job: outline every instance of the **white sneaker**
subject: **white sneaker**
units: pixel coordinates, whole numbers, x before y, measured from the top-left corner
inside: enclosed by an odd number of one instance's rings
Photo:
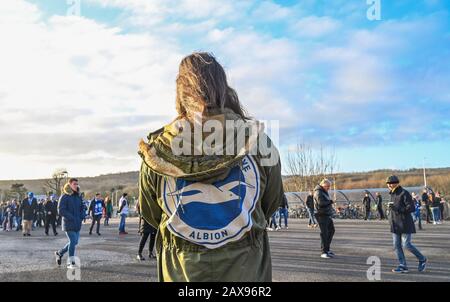
[[[74,263],[70,263],[67,265],[67,269],[76,269],[77,267]]]
[[[322,253],[320,257],[326,259],[331,259],[331,257],[326,253]]]
[[[268,231],[273,231],[273,228],[268,227],[267,230]]]
[[[277,227],[276,230],[276,231],[281,230],[281,227]]]

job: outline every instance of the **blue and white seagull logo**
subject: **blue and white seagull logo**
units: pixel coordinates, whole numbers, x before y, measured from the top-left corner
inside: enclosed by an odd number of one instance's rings
[[[205,183],[171,178],[167,178],[162,184],[163,210],[169,217],[166,224],[171,232],[185,239],[210,248],[216,248],[228,242],[237,240],[243,236],[252,226],[251,214],[255,207],[259,194],[259,170],[250,156],[243,159],[242,164],[233,167],[224,179],[211,183]]]

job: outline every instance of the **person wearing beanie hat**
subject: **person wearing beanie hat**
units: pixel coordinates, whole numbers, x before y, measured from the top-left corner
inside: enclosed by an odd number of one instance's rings
[[[394,247],[399,263],[398,267],[391,271],[395,273],[407,273],[408,269],[403,249],[403,247],[416,256],[419,261],[418,269],[419,273],[425,270],[427,259],[411,242],[412,234],[416,232],[414,222],[411,213],[414,213],[415,209],[415,205],[409,192],[400,186],[400,181],[398,177],[393,175],[386,178],[386,183],[390,191],[391,200],[388,205],[390,209],[390,224]]]

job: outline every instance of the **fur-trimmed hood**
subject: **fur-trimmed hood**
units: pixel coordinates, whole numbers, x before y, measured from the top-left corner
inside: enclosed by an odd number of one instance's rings
[[[259,132],[255,135],[249,135],[246,126],[242,123],[233,129],[234,133],[224,133],[222,147],[223,150],[222,155],[210,155],[202,154],[201,146],[191,145],[191,154],[196,150],[202,155],[175,155],[172,150],[172,143],[175,139],[179,139],[184,129],[179,125],[185,123],[189,123],[191,130],[190,134],[193,139],[194,125],[183,119],[176,119],[176,120],[160,129],[148,135],[148,144],[142,139],[139,144],[139,153],[146,165],[159,175],[198,181],[214,181],[226,177],[231,169],[241,162],[242,158],[248,154],[252,150],[258,146],[258,139],[263,133],[262,125],[258,122],[253,120],[248,120],[244,122],[253,126]],[[217,121],[223,125],[227,121],[236,121],[243,122],[242,118],[229,109],[217,110],[207,115],[202,117],[202,127],[205,122],[210,120]],[[245,137],[245,142],[242,148],[238,151],[235,142],[238,137]],[[227,140],[226,137],[232,135],[235,137],[231,140]],[[230,149],[234,150],[230,156],[226,151]],[[211,133],[203,133],[204,138]]]
[[[67,182],[63,187],[61,191],[62,191],[62,194],[69,195],[73,195],[75,193],[70,186],[69,182],[68,184]]]

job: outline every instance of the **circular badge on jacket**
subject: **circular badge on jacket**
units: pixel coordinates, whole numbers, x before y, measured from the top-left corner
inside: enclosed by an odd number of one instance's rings
[[[165,178],[161,185],[164,212],[170,217],[167,224],[169,230],[175,235],[191,242],[212,249],[222,246],[229,242],[239,240],[252,226],[251,215],[259,198],[260,190],[260,176],[258,168],[251,156],[246,156],[240,165],[233,168],[225,179],[210,184],[171,178]]]

